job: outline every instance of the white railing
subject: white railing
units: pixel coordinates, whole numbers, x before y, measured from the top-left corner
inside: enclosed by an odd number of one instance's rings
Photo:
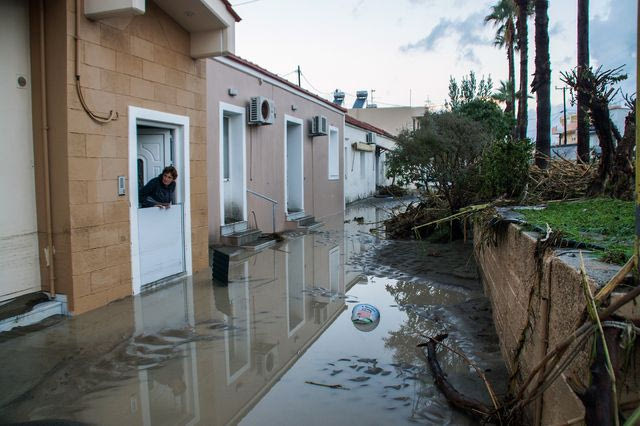
[[[272,231],[275,235],[276,230],[276,226],[275,215],[276,206],[278,203],[277,201],[264,195],[251,190],[247,189],[247,192],[271,203],[272,207],[272,223],[273,231]]]

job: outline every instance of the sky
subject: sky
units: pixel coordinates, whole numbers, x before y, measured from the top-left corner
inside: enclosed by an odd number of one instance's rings
[[[352,107],[356,90],[369,90],[377,107],[427,105],[434,109],[442,108],[447,97],[450,76],[459,81],[472,70],[480,77],[490,75],[496,89],[507,76],[506,51],[493,46],[495,28],[483,21],[496,0],[233,0],[234,8],[243,20],[236,25],[236,54],[296,83],[298,77],[295,71],[299,65],[302,72],[302,87],[327,99],[333,99],[332,92],[338,88],[346,93],[345,106]],[[623,93],[634,94],[636,82],[636,0],[590,0],[590,53],[592,65],[610,68],[625,65],[624,71],[630,78],[621,84]],[[549,11],[550,50],[552,74],[552,125],[558,124],[563,102],[560,77],[560,72],[572,69],[576,61],[576,0],[550,0]],[[534,72],[534,18],[529,20],[529,73]],[[535,115],[530,120],[529,129],[535,126]],[[535,99],[531,99],[528,106],[535,109]],[[570,98],[567,92],[567,106],[571,111]],[[516,77],[519,59],[516,55]]]

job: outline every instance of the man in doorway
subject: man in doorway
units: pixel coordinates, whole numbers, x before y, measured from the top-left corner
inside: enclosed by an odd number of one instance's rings
[[[173,166],[168,166],[163,169],[162,174],[150,180],[141,190],[139,196],[140,201],[143,208],[152,207],[169,208],[173,199],[173,195],[176,185],[176,180],[178,176],[177,169]]]

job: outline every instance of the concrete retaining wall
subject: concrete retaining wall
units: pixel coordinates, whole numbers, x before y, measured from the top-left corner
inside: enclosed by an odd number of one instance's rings
[[[517,389],[546,353],[577,328],[585,305],[576,252],[565,252],[560,256],[550,251],[540,256],[536,235],[525,232],[518,226],[512,224],[496,233],[476,225],[474,232],[475,255],[481,271],[485,292],[491,300],[495,325],[499,336],[503,357],[512,376],[511,389]],[[592,345],[587,345],[586,350],[574,361],[569,369],[544,393],[543,398],[528,407],[526,414],[531,424],[556,425],[584,416],[583,405],[567,383],[567,377],[588,385],[589,351]],[[586,269],[606,269],[606,265],[590,260]],[[591,286],[593,291],[600,285],[592,279]],[[616,268],[607,267],[614,273]],[[635,382],[631,387],[638,390]]]

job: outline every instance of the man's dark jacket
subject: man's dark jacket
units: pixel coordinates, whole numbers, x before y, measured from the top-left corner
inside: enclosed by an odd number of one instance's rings
[[[172,195],[176,187],[176,183],[174,180],[169,186],[165,186],[162,182],[162,173],[160,175],[150,180],[142,189],[139,195],[139,199],[143,208],[148,207],[154,207],[158,203],[171,203],[172,199]]]

